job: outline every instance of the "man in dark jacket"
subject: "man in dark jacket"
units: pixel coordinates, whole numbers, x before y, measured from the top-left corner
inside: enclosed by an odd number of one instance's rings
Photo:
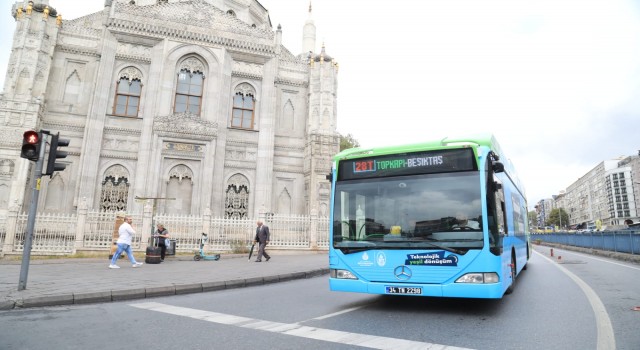
[[[271,257],[269,256],[265,250],[266,246],[269,242],[270,233],[268,228],[265,224],[264,226],[262,221],[258,220],[257,225],[256,234],[254,239],[254,243],[259,243],[259,249],[257,258],[255,262],[262,262],[262,256],[264,255],[266,261],[269,261]]]

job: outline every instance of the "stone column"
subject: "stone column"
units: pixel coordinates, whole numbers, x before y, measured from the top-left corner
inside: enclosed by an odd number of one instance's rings
[[[142,125],[138,151],[138,160],[136,166],[133,183],[134,191],[144,197],[158,197],[158,182],[160,178],[161,168],[158,160],[161,160],[162,144],[153,133],[153,125],[155,117],[158,115],[158,104],[153,102],[161,95],[161,78],[163,75],[163,60],[165,56],[163,44],[157,44],[152,50],[152,58],[149,70],[149,75],[145,78],[147,81],[144,87],[143,94],[147,96],[147,100],[142,102],[144,107],[141,111]],[[132,207],[135,212],[141,212],[140,204],[133,202]],[[161,203],[165,207],[166,203]]]
[[[260,110],[258,146],[258,150],[256,166],[255,200],[254,204],[256,208],[265,207],[271,211],[272,202],[273,178],[274,145],[275,133],[276,105],[276,94],[275,79],[278,67],[278,59],[273,57],[264,67],[264,75],[262,83],[262,99],[259,105]]]
[[[111,88],[115,83],[113,79],[113,71],[117,46],[117,40],[105,29],[103,33],[101,53],[94,85],[84,134],[79,167],[79,188],[75,200],[76,204],[79,198],[86,198],[92,208],[95,202],[96,187],[98,183],[98,171],[100,162],[101,142],[103,135]]]

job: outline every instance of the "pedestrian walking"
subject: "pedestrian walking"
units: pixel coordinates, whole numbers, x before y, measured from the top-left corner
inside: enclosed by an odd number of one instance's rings
[[[116,263],[118,258],[122,252],[126,252],[128,257],[134,268],[141,266],[144,263],[136,261],[131,249],[132,237],[136,232],[131,225],[133,219],[129,216],[125,216],[124,221],[120,226],[118,230],[119,236],[116,243],[118,247],[116,252],[113,256],[109,268],[116,269],[120,268]]]
[[[158,245],[161,249],[161,261],[164,261],[166,253],[166,251],[168,247],[169,235],[169,231],[165,228],[163,224],[157,224],[157,228],[154,234],[155,239],[159,240],[158,241]]]
[[[261,262],[263,255],[267,261],[269,261],[271,257],[265,250],[266,247],[269,242],[270,234],[268,226],[264,225],[262,221],[258,220],[257,225],[256,234],[254,239],[254,243],[259,243],[258,255],[255,262]]]

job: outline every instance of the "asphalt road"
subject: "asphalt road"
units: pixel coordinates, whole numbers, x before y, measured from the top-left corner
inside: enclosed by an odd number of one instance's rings
[[[100,304],[14,310],[0,312],[0,342],[2,349],[111,349],[116,343],[131,348],[188,349],[275,349],[438,348],[436,345],[472,349],[607,349],[601,338],[607,336],[602,319],[609,319],[616,349],[637,350],[640,346],[640,312],[632,311],[632,305],[640,303],[639,295],[640,267],[578,254],[557,250],[553,259],[536,253],[519,279],[516,291],[501,300],[449,299],[380,296],[330,292],[326,276],[230,290]],[[604,307],[605,314],[598,314],[590,290]],[[557,262],[557,253],[562,255],[563,262]]]

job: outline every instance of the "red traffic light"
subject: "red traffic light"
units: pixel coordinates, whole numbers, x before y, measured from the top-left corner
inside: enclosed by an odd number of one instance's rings
[[[23,137],[23,138],[24,143],[33,144],[31,145],[38,144],[40,141],[38,132],[31,130],[24,132]]]

